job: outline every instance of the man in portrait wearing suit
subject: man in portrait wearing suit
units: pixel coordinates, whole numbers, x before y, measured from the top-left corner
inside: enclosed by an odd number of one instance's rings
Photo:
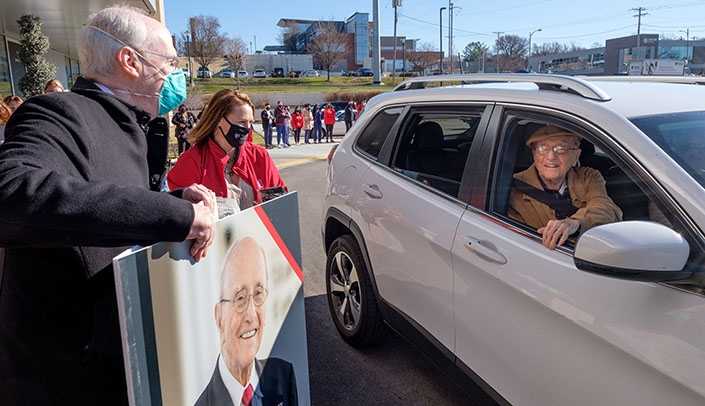
[[[268,280],[265,254],[261,245],[250,236],[241,239],[233,244],[226,255],[221,277],[221,297],[215,308],[215,317],[220,336],[221,351],[211,380],[196,402],[196,406],[217,405],[239,406],[280,405],[285,406],[298,404],[295,376],[292,363],[276,358],[270,358],[262,360],[254,359],[261,343],[265,319]]]

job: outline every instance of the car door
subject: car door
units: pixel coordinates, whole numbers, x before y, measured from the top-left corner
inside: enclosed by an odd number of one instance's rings
[[[450,251],[455,231],[466,205],[457,198],[464,164],[475,134],[481,126],[482,108],[459,108],[454,111],[415,107],[410,110],[396,135],[395,150],[386,164],[371,165],[364,174],[353,199],[354,219],[363,231],[365,243],[374,271],[375,282],[382,299],[416,325],[420,326],[451,352],[454,345],[453,308],[453,269]],[[421,137],[436,137],[434,149],[420,150]],[[415,152],[420,164],[430,164],[425,170],[411,163],[411,157]],[[431,125],[440,132],[422,134],[420,128],[427,128]]]
[[[705,388],[702,372],[705,365],[702,326],[705,314],[705,301],[702,296],[685,292],[663,284],[635,282],[601,276],[575,269],[572,244],[551,251],[544,247],[536,231],[508,218],[505,205],[509,186],[508,180],[521,155],[507,145],[522,146],[525,138],[518,129],[528,121],[568,125],[597,141],[605,135],[576,118],[570,123],[563,114],[535,116],[525,111],[498,111],[480,155],[485,158],[486,177],[474,186],[479,190],[462,216],[453,244],[456,357],[462,366],[470,369],[509,403],[526,405],[687,404],[702,404]]]

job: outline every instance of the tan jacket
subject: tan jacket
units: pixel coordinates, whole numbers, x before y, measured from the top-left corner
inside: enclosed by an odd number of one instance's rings
[[[568,185],[572,203],[579,210],[570,217],[579,220],[581,225],[578,231],[582,232],[594,226],[622,220],[622,213],[620,209],[607,194],[604,179],[598,171],[592,168],[584,167],[575,167],[570,169],[567,175]],[[548,206],[512,188],[510,195],[508,213],[510,217],[537,229],[545,226],[549,220],[556,220],[555,211]],[[514,177],[542,190],[537,171],[533,163],[527,170],[514,174]]]

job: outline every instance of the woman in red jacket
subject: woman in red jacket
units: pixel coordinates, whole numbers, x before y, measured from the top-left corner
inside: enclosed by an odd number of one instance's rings
[[[291,122],[294,133],[294,140],[297,145],[301,144],[300,143],[300,136],[301,130],[304,125],[304,118],[299,106],[297,106],[291,118]]]
[[[170,189],[182,188],[194,184],[202,184],[214,192],[218,198],[218,205],[237,211],[251,207],[266,200],[275,188],[285,193],[286,186],[266,149],[252,143],[252,126],[254,115],[254,104],[247,94],[224,88],[213,96],[197,125],[191,131],[187,139],[194,146],[180,156],[176,164],[167,175],[167,184]]]
[[[325,107],[323,116],[326,129],[326,142],[333,142],[333,130],[335,122],[336,116],[336,112],[332,104],[329,104]]]

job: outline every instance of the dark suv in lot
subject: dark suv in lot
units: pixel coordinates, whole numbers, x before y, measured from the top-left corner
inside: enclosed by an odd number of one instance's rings
[[[370,68],[366,68],[362,67],[364,68],[360,68],[353,72],[353,76],[358,77],[369,76],[373,76],[373,72]]]

